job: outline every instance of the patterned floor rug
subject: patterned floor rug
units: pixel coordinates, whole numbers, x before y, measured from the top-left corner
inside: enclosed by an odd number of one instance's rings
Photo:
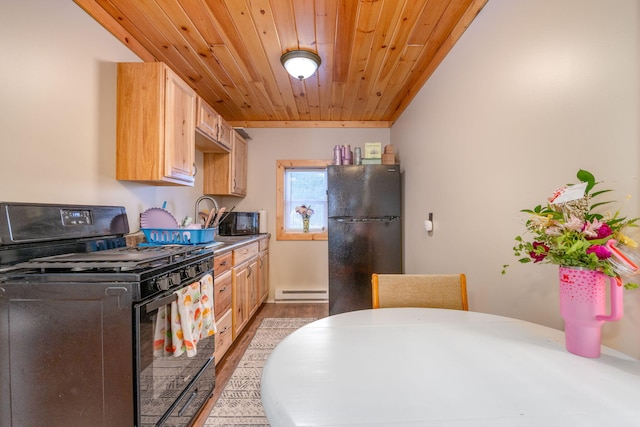
[[[264,318],[235,370],[229,380],[205,423],[205,427],[240,426],[270,426],[264,412],[260,395],[260,383],[263,367],[270,353],[282,339],[300,327],[315,320],[311,318]]]

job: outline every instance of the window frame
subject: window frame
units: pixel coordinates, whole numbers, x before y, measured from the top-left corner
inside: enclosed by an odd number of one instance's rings
[[[307,169],[325,169],[334,162],[330,160],[276,160],[276,240],[308,241],[319,240],[328,240],[328,233],[326,229],[320,232],[298,233],[286,233],[284,225],[284,213],[285,173],[286,169],[302,168]]]

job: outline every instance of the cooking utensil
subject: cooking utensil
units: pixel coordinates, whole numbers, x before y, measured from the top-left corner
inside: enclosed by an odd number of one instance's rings
[[[236,206],[234,205],[221,219],[220,217],[219,223],[223,222],[232,211],[233,213],[233,209],[234,210]]]
[[[203,227],[204,227],[207,217],[208,217],[208,213],[204,211],[199,211],[198,214],[198,223],[202,222]]]
[[[206,220],[205,221],[204,228],[210,228],[210,224],[211,224],[213,219],[216,212],[216,209],[212,209],[209,213]]]
[[[213,222],[212,227],[214,228],[218,227],[221,216],[226,211],[226,207],[221,207],[223,208],[220,208]]]

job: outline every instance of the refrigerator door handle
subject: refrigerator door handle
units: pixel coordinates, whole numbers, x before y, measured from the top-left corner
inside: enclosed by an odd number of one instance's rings
[[[329,217],[337,222],[346,223],[363,223],[384,222],[391,222],[399,218],[399,216],[394,216],[372,217],[358,217],[345,216],[341,217]]]

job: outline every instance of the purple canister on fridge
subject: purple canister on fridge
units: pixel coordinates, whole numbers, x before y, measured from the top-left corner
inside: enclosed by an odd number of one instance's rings
[[[336,145],[334,148],[334,154],[333,158],[335,166],[336,165],[341,165],[342,163],[342,150],[340,145]]]
[[[351,165],[352,163],[352,154],[351,150],[350,145],[343,145],[342,148],[342,164],[345,165]]]

